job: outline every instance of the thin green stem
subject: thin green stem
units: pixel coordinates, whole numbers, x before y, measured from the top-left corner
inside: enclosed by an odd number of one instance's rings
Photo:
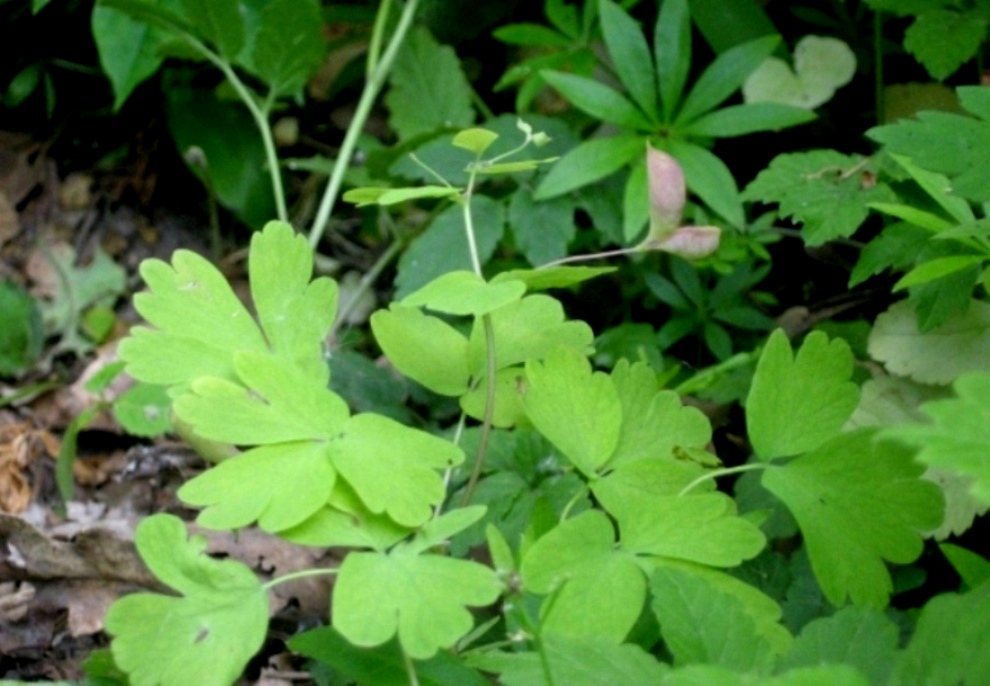
[[[539,266],[538,269],[544,269],[559,265],[596,260],[620,256],[633,254],[641,252],[636,246],[631,248],[624,248],[589,254],[576,255],[570,256],[549,262]]]
[[[581,489],[578,490],[567,503],[560,516],[559,521],[564,522],[568,517],[571,510],[576,504],[589,490],[587,484],[583,484]]]
[[[719,477],[737,473],[764,469],[769,466],[765,463],[752,463],[735,467],[714,470],[704,474],[686,485],[678,494],[678,496],[684,496],[700,484]]]
[[[190,34],[183,34],[186,40],[208,60],[221,70],[251,114],[261,135],[276,205],[277,219],[288,222],[289,220],[280,168],[274,140],[268,119],[268,115],[274,100],[274,94],[270,93],[261,107],[254,96],[243,83],[229,63]]]
[[[403,661],[408,678],[410,686],[419,686],[419,682],[414,663],[412,659],[404,648],[402,650]]]
[[[339,568],[316,568],[314,569],[308,569],[295,572],[278,577],[262,585],[262,588],[266,591],[280,584],[302,578],[317,576],[335,575],[339,572]]]
[[[369,81],[373,78],[379,62],[382,52],[382,43],[384,38],[387,21],[391,11],[392,0],[382,0],[377,11],[371,37],[368,48],[368,56],[365,67],[365,79]]]
[[[462,499],[462,506],[467,506],[470,502],[480,477],[491,434],[496,396],[496,386],[495,377],[497,369],[495,350],[494,331],[490,314],[484,314],[482,320],[486,342],[486,371],[488,383],[486,391],[486,401],[481,433],[474,465]]]
[[[379,58],[370,54],[368,59],[376,66],[367,79],[355,112],[346,133],[325,191],[309,234],[309,243],[314,248],[318,245],[324,233],[335,204],[338,194],[358,140],[379,92],[383,86],[389,71],[414,17],[419,0],[408,0],[393,34],[383,54]],[[376,20],[375,31],[384,31],[385,20]],[[390,3],[384,2],[378,11],[380,15],[386,14]],[[373,37],[372,45],[380,45],[380,38],[377,44]]]

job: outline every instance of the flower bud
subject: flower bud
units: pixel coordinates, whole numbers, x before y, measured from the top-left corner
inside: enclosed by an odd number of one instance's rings
[[[676,229],[673,233],[658,239],[648,239],[640,245],[640,250],[658,250],[674,254],[685,259],[692,260],[703,258],[715,252],[718,248],[720,240],[721,228],[714,226],[686,226]]]
[[[661,239],[673,233],[680,223],[686,199],[686,190],[683,172],[678,162],[671,156],[648,145],[646,155],[650,211],[650,228],[647,241]]]

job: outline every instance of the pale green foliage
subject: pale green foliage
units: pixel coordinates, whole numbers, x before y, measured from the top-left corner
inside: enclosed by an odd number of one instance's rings
[[[646,579],[632,554],[616,549],[614,528],[606,515],[599,511],[587,511],[558,526],[538,540],[527,552],[520,569],[526,590],[551,597],[543,606],[541,626],[550,632],[574,636],[595,636],[620,644],[639,616],[646,597]]]
[[[399,546],[389,553],[355,552],[349,554],[341,566],[335,589],[333,609],[333,625],[350,641],[359,646],[380,645],[396,635],[407,654],[418,659],[430,658],[440,648],[449,646],[471,629],[474,620],[465,607],[487,605],[498,597],[500,590],[494,571],[475,562],[428,554],[419,555]]]
[[[782,329],[772,334],[760,359],[746,405],[749,436],[756,454],[765,462],[779,457],[795,455],[815,448],[837,433],[855,409],[859,400],[858,388],[849,381],[852,371],[852,355],[847,344],[841,339],[829,340],[823,333],[815,332],[809,335],[795,356]]]
[[[909,302],[903,301],[896,303],[878,317],[869,337],[869,352],[873,358],[883,363],[890,372],[910,378],[921,383],[947,384],[968,371],[990,371],[990,357],[985,353],[990,347],[990,304],[973,300],[965,312],[951,316],[943,325],[922,334]]]
[[[743,86],[743,94],[746,102],[775,102],[813,109],[823,104],[832,98],[836,89],[851,81],[856,69],[856,56],[845,42],[835,38],[809,35],[802,38],[795,47],[793,68],[778,57],[769,57],[746,80]]]
[[[764,473],[762,484],[788,506],[800,526],[816,576],[827,598],[835,605],[841,605],[848,596],[856,603],[884,607],[893,588],[889,573],[882,560],[904,564],[915,560],[922,551],[920,532],[935,528],[941,521],[944,504],[940,490],[935,484],[919,479],[924,468],[914,463],[910,452],[889,442],[877,442],[875,429],[859,429],[836,437],[806,454],[782,466],[773,466]]]
[[[140,685],[182,686],[194,683],[209,686],[226,686],[237,679],[247,661],[262,645],[268,625],[268,598],[254,574],[242,563],[231,560],[216,561],[205,554],[206,540],[201,536],[187,537],[184,524],[175,516],[159,514],[145,519],[137,527],[135,541],[141,557],[157,578],[181,594],[179,598],[147,593],[132,594],[116,602],[106,617],[106,630],[114,637],[112,647],[116,664],[130,674],[130,683]]]
[[[990,373],[969,373],[959,377],[953,385],[957,398],[930,401],[921,407],[921,411],[933,421],[929,424],[919,423],[892,427],[885,431],[885,435],[919,448],[917,459],[927,465],[972,478],[972,495],[983,505],[990,505],[990,431]]]
[[[497,284],[489,283],[475,273],[467,271],[453,271],[442,275],[403,299],[402,304],[409,306],[421,306],[434,311],[455,315],[470,315],[478,317],[521,299],[526,290],[525,285],[518,281],[509,281]]]

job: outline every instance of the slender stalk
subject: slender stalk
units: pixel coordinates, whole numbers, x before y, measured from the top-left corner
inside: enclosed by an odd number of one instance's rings
[[[623,248],[595,253],[569,256],[539,266],[538,269],[543,269],[555,266],[572,263],[590,261],[638,253],[642,251],[637,247]]]
[[[408,0],[388,45],[380,58],[376,55],[369,54],[369,62],[375,66],[367,78],[355,112],[344,138],[332,173],[309,234],[309,243],[314,248],[318,245],[324,233],[337,198],[345,174],[362,130],[377,96],[383,86],[388,73],[415,15],[419,0]],[[384,31],[385,19],[376,19],[375,30],[379,34]],[[386,15],[391,3],[383,2],[379,9],[380,16]],[[373,36],[371,46],[380,46],[381,39]]]
[[[318,576],[335,575],[339,572],[339,568],[316,568],[302,570],[281,576],[271,580],[261,586],[266,591],[280,584],[303,578]]]
[[[273,103],[274,94],[269,94],[264,103],[260,106],[253,95],[237,75],[229,63],[193,36],[184,33],[185,39],[209,61],[222,71],[248,109],[258,128],[261,135],[276,205],[276,212],[279,220],[288,222],[289,220],[280,168],[274,140],[268,118],[268,114]]]
[[[495,377],[497,369],[495,351],[494,332],[490,314],[484,314],[482,318],[486,342],[486,371],[488,382],[486,393],[486,401],[481,433],[474,465],[462,499],[462,507],[469,504],[480,477],[491,434],[496,396],[496,388]]]
[[[749,471],[764,469],[769,465],[763,463],[753,463],[734,467],[715,470],[702,475],[685,486],[678,494],[678,496],[684,496],[697,486],[709,480],[712,480],[722,476]]]
[[[402,650],[403,661],[408,678],[410,686],[419,686],[419,681],[415,670],[415,666],[413,661],[404,648]]]

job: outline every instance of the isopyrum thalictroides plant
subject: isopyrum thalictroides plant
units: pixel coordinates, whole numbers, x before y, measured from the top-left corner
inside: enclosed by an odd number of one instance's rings
[[[230,684],[263,644],[268,624],[268,588],[301,575],[336,575],[328,625],[293,637],[288,646],[357,683],[489,684],[492,674],[505,684],[828,683],[910,683],[961,602],[988,615],[990,586],[925,607],[911,643],[900,648],[896,626],[884,613],[895,587],[888,564],[908,565],[922,552],[922,534],[942,521],[943,491],[923,476],[911,450],[867,426],[847,428],[861,397],[848,344],[812,332],[796,350],[780,330],[765,343],[746,403],[746,424],[753,454],[745,464],[726,468],[709,449],[713,430],[706,416],[660,385],[652,367],[623,360],[607,373],[591,366],[593,332],[585,322],[567,320],[561,303],[548,293],[610,270],[561,264],[484,276],[476,258],[473,270],[449,272],[371,316],[376,341],[397,370],[435,393],[457,399],[463,417],[441,437],[374,413],[352,413],[346,399],[330,390],[323,340],[336,318],[337,286],[330,278],[312,278],[313,250],[286,223],[273,221],[251,239],[249,266],[253,316],[214,267],[194,253],[178,250],[170,263],[148,260],[140,270],[149,290],[134,301],[148,325],[136,328],[119,349],[131,377],[167,387],[175,415],[202,438],[240,446],[241,451],[189,481],[178,491],[182,502],[200,509],[198,524],[219,531],[252,526],[299,545],[346,549],[340,566],[298,572],[263,584],[245,564],[208,557],[202,536],[189,536],[183,522],[171,514],[150,515],[137,528],[136,545],[146,564],[176,594],[136,593],[114,603],[106,620],[114,662],[135,684]],[[473,250],[471,196],[482,175],[517,172],[543,163],[483,157],[496,135],[472,128],[453,138],[472,158],[467,186],[357,189],[345,197],[355,202],[387,204],[413,198],[445,198],[462,206],[466,241]],[[666,248],[699,255],[715,247],[717,229],[678,226],[684,191],[675,162],[646,151],[654,204],[651,231],[641,249]],[[804,626],[789,620],[788,588],[812,588],[828,614]],[[742,473],[759,497],[735,498],[716,487],[720,477]],[[769,546],[777,539],[792,540],[797,530],[804,543],[793,566]],[[792,577],[784,592],[767,581],[775,568]],[[955,631],[953,645],[976,645],[979,633]],[[541,138],[521,123],[525,148]]]

